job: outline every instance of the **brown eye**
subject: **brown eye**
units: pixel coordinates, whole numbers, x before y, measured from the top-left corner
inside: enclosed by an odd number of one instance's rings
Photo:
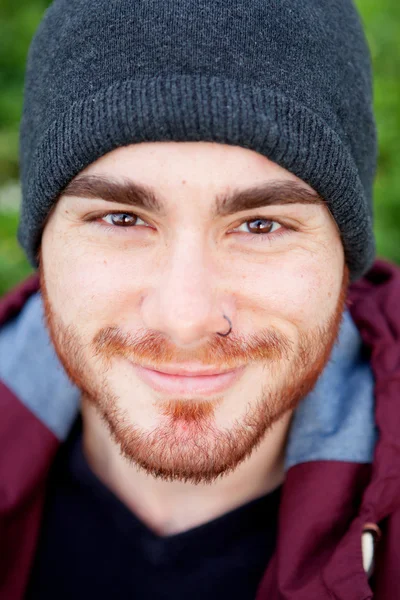
[[[108,223],[115,226],[120,227],[125,227],[135,225],[137,221],[138,217],[134,215],[126,213],[110,213],[103,218]]]
[[[278,224],[273,221],[266,219],[257,218],[251,221],[246,221],[246,225],[250,233],[271,233],[274,227],[274,225]]]

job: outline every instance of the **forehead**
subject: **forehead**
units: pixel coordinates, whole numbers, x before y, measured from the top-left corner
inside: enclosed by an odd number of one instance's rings
[[[300,182],[311,191],[311,187],[287,170],[257,152],[242,147],[210,142],[149,142],[134,144],[116,149],[100,158],[83,170],[81,174],[111,175],[115,177],[127,177],[146,185],[157,185],[157,187],[168,187],[176,185],[194,186],[198,189],[215,187],[225,185],[240,185],[247,186],[257,184],[270,179],[277,179]]]

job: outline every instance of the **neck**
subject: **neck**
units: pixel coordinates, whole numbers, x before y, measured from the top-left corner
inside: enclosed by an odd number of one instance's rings
[[[86,458],[91,468],[99,479],[139,518],[151,529],[159,535],[170,535],[187,530],[207,522],[276,489],[284,480],[284,453],[292,413],[288,413],[270,429],[261,443],[251,456],[240,465],[234,471],[210,484],[193,484],[179,481],[169,482],[154,478],[129,462],[120,453],[119,448],[111,438],[107,427],[93,406],[83,399],[82,404],[83,434],[83,447]]]

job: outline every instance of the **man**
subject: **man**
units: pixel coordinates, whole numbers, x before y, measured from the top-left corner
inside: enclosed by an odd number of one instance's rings
[[[38,273],[7,296],[0,306],[0,401],[2,406],[0,480],[0,597],[8,600],[86,598],[232,598],[265,600],[400,599],[400,499],[399,412],[400,364],[399,269],[374,258],[371,199],[376,153],[368,50],[357,14],[349,0],[220,3],[205,1],[56,0],[46,14],[29,51],[21,135],[21,174],[23,193],[19,240]]]

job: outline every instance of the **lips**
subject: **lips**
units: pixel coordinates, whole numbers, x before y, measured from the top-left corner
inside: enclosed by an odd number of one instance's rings
[[[133,364],[133,368],[139,378],[157,392],[182,395],[187,394],[208,396],[225,390],[232,386],[240,377],[243,373],[245,368],[244,366],[228,371],[222,372],[218,372],[214,369],[202,370],[178,369],[174,367],[163,367],[163,372]],[[169,369],[169,373],[164,371]]]
[[[162,368],[144,367],[148,369],[156,371],[162,373],[171,375],[184,376],[197,376],[216,375],[220,375],[228,372],[234,369],[227,369],[223,371],[221,369],[213,368],[201,368],[198,363],[186,363],[185,366],[173,365],[171,364],[160,367]]]

